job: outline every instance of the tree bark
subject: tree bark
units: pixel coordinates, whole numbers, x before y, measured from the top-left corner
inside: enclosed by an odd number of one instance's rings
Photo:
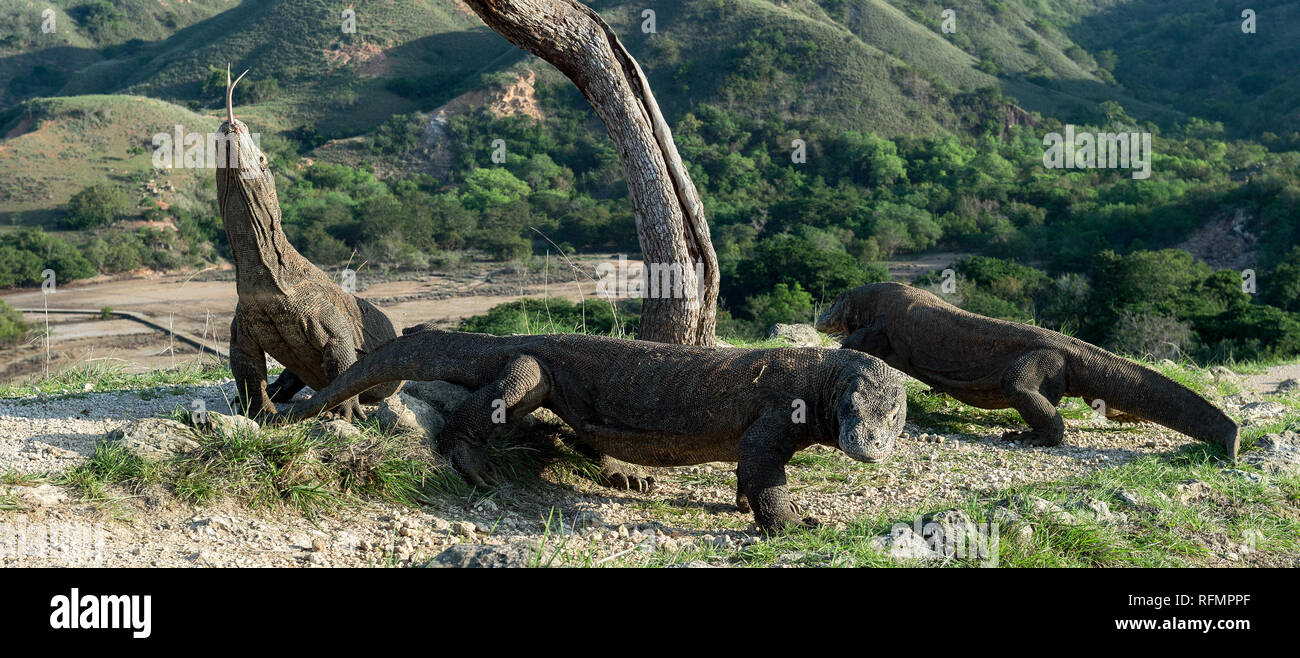
[[[575,83],[605,124],[625,170],[634,211],[644,266],[652,274],[666,270],[681,280],[680,294],[652,294],[649,286],[644,292],[644,304],[638,338],[669,343],[711,345],[715,344],[716,306],[719,284],[717,261],[698,193],[682,163],[668,127],[651,92],[643,72],[599,14],[574,0],[465,0],[487,25],[511,42],[552,64]]]

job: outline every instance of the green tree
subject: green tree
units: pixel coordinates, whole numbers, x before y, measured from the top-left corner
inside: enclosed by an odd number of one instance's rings
[[[805,291],[798,283],[788,286],[784,283],[777,283],[770,293],[750,297],[746,301],[751,313],[762,328],[778,323],[807,322],[811,319],[814,302],[812,295]]]
[[[130,200],[124,191],[113,185],[100,183],[86,187],[72,196],[68,204],[67,214],[64,223],[69,227],[75,229],[86,229],[100,227],[111,223],[124,214],[130,208]]]
[[[516,177],[504,168],[478,168],[469,173],[462,188],[461,201],[465,207],[472,210],[481,211],[494,206],[509,204],[526,196],[530,191],[528,184]]]

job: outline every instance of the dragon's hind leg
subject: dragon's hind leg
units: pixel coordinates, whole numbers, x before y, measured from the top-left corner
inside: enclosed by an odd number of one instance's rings
[[[502,479],[487,457],[487,438],[494,427],[519,418],[537,409],[550,393],[550,382],[539,362],[531,356],[518,356],[507,365],[501,377],[474,392],[453,410],[444,429],[437,437],[437,451],[449,458],[456,469],[476,486],[490,486]]]
[[[1001,383],[1002,392],[1008,405],[1018,411],[1030,427],[1030,431],[1008,432],[1003,435],[1003,439],[1023,441],[1031,445],[1050,446],[1062,443],[1064,432],[1064,420],[1055,407],[1064,393],[1064,360],[1058,352],[1044,349],[1031,351],[1020,356],[1005,370]]]

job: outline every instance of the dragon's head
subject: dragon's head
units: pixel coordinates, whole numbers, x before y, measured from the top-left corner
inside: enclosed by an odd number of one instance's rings
[[[838,447],[849,456],[859,461],[876,462],[886,460],[892,453],[895,441],[904,429],[907,405],[903,376],[878,359],[864,355],[861,360],[870,361],[868,373],[850,377],[838,400],[837,413],[839,424]]]
[[[840,294],[826,311],[816,319],[816,331],[833,336],[848,336],[864,326],[875,325],[876,317],[883,307],[885,295],[897,294],[899,289],[907,289],[906,284],[889,281],[879,283],[868,283],[864,286],[859,286]]]
[[[279,222],[280,213],[273,175],[269,167],[267,158],[255,142],[246,124],[233,116],[233,89],[247,71],[232,82],[228,67],[226,98],[227,117],[218,129],[216,168],[216,180],[220,209],[229,231],[233,208],[246,207],[251,213],[250,222],[269,228]]]

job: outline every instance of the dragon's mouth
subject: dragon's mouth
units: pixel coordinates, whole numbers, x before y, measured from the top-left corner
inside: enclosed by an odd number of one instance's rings
[[[847,333],[841,318],[834,307],[824,313],[816,320],[815,329],[823,333],[834,336],[841,336]]]
[[[236,120],[235,124],[223,123],[218,132],[219,138],[217,167],[238,172],[240,178],[247,180],[262,178],[265,173],[265,157],[247,129]]]

